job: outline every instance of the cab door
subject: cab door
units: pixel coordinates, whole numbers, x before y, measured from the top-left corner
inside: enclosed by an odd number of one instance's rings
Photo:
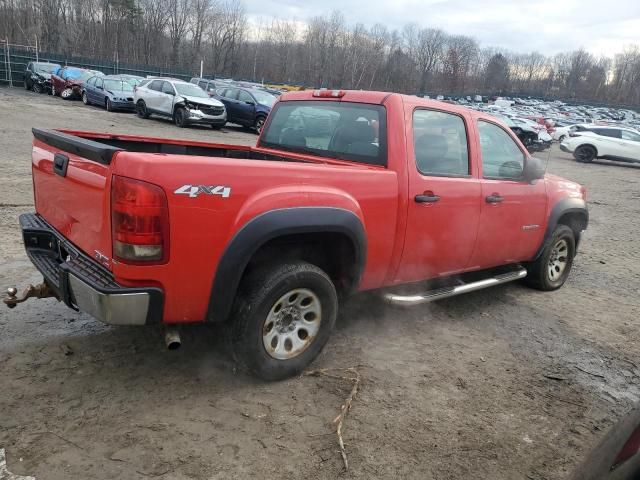
[[[409,187],[408,216],[404,247],[396,280],[404,283],[452,275],[466,270],[475,245],[481,208],[481,184],[473,167],[468,144],[469,118],[453,113],[419,107],[406,113]]]
[[[523,177],[524,165],[528,156],[516,141],[512,133],[496,123],[480,119],[477,124],[481,162],[481,212],[476,245],[470,266],[475,269],[489,268],[529,260],[533,257],[541,244],[546,226],[547,197],[545,180],[538,180],[533,183],[525,181]]]
[[[253,125],[255,122],[256,102],[252,96],[246,91],[240,90],[238,94],[238,101],[237,105],[238,111],[238,120],[246,125]]]

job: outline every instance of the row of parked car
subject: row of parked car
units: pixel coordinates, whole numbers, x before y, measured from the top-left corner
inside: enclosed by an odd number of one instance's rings
[[[30,62],[27,66],[24,77],[25,89],[40,93],[47,93],[67,100],[81,99],[85,105],[98,105],[110,111],[116,110],[135,111],[140,118],[148,118],[153,115],[170,119],[180,128],[194,124],[207,125],[217,129],[229,122],[241,125],[259,132],[280,92],[255,85],[245,85],[229,80],[225,81],[193,78],[188,82],[179,79],[159,77],[147,78],[131,75],[106,75],[98,71],[43,62]]]

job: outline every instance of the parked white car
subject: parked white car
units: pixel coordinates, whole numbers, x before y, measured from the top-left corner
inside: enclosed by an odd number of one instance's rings
[[[561,151],[572,153],[577,162],[590,162],[598,158],[621,161],[634,162],[640,162],[640,133],[634,130],[616,127],[596,126],[590,126],[581,131],[571,132],[560,145]]]
[[[141,118],[147,118],[153,114],[172,119],[178,127],[184,127],[190,124],[207,124],[214,128],[220,128],[226,124],[227,116],[224,104],[216,99],[211,97],[198,86],[181,80],[156,78],[147,82],[143,82],[135,88],[134,99],[137,114]]]

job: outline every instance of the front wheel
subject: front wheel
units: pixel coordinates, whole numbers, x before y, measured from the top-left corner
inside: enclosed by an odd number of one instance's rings
[[[314,265],[300,261],[275,266],[255,272],[244,281],[236,299],[231,326],[231,345],[237,362],[255,375],[265,380],[281,380],[298,374],[315,359],[327,342],[334,326],[338,308],[338,301],[335,287],[326,273]]]
[[[73,96],[73,90],[70,88],[65,88],[60,94],[61,98],[67,100],[71,99]]]
[[[575,253],[575,236],[573,230],[565,225],[558,225],[553,234],[551,240],[537,259],[528,266],[528,274],[525,278],[526,283],[535,288],[540,290],[547,291],[555,290],[561,287],[565,282],[571,270]]]
[[[44,92],[44,87],[39,83],[35,82],[33,85],[32,90],[36,93],[40,94]]]
[[[574,158],[579,162],[583,163],[587,163],[591,162],[596,158],[597,154],[595,148],[589,145],[584,145],[577,148],[574,152]]]
[[[263,116],[258,116],[255,121],[254,128],[257,133],[260,134],[263,128],[266,118]]]
[[[108,98],[106,98],[105,103],[105,107],[108,112],[112,112],[113,110],[113,106],[111,100]]]
[[[178,108],[174,114],[174,122],[176,126],[180,128],[184,128],[187,125],[186,112],[183,108]]]

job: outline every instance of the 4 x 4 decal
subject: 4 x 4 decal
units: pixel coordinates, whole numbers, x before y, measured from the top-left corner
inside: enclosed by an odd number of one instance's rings
[[[187,184],[189,185],[184,185],[175,190],[173,194],[187,195],[191,198],[197,198],[200,194],[211,195],[219,195],[225,198],[229,198],[231,193],[231,187],[219,185],[218,186],[212,185],[213,186],[199,185],[191,185]]]

